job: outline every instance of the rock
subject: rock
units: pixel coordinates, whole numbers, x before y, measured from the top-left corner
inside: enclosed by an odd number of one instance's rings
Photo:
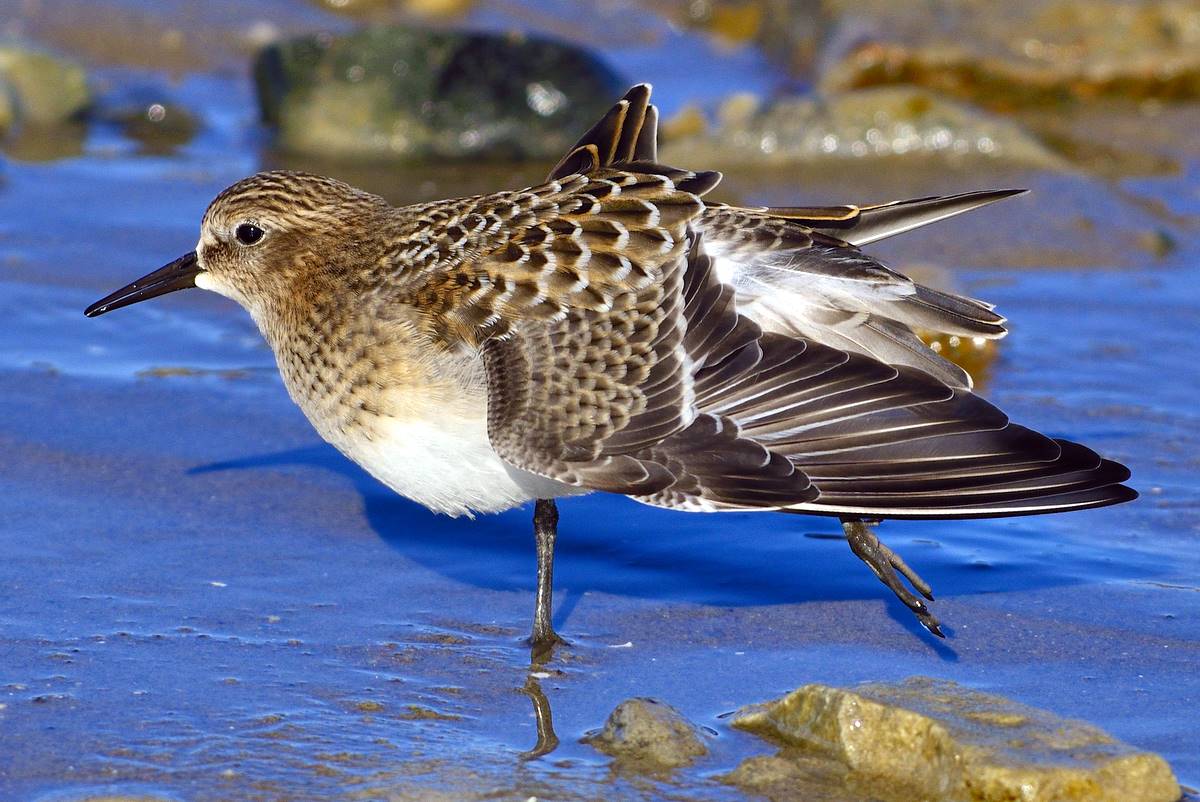
[[[622,766],[637,769],[657,770],[670,769],[688,765],[696,758],[707,754],[707,748],[698,730],[671,706],[650,698],[633,698],[621,703],[610,715],[602,729],[582,740],[598,750],[615,758]]]
[[[1156,755],[1136,751],[1088,723],[1069,720],[989,694],[969,690],[952,682],[912,677],[901,684],[865,684],[852,690],[808,684],[783,698],[742,712],[732,725],[782,743],[781,760],[831,758],[847,768],[847,781],[865,795],[883,800],[967,800],[979,802],[1175,802],[1182,793],[1167,763]],[[745,763],[725,779],[753,788],[755,773]],[[781,775],[780,765],[766,766],[772,782]]]
[[[895,83],[915,84],[996,109],[1106,97],[1175,100],[1200,99],[1200,7],[1193,3],[1164,0],[1133,4],[1119,0],[1023,0],[1002,4],[970,2],[958,13],[947,13],[933,5],[896,4],[879,0],[826,0],[830,13],[838,15],[842,34],[829,37],[852,44],[847,53],[832,55],[833,66],[820,79],[824,91],[839,91]]]
[[[192,140],[201,127],[196,117],[165,90],[152,84],[123,85],[99,98],[90,118],[120,127],[124,136],[138,142],[141,154],[164,155],[172,153]]]
[[[539,38],[429,30],[398,26],[372,27],[343,37],[307,36],[268,46],[257,57],[254,71],[264,120],[277,127],[279,145],[289,151],[338,157],[405,160],[456,159],[557,160],[625,89],[624,82],[596,56],[573,46]]]
[[[26,123],[36,126],[46,126],[61,123],[79,115],[90,103],[86,72],[81,66],[33,48],[11,43],[0,45],[0,95],[7,95],[9,125],[4,125],[4,101],[0,100],[0,131],[17,124]]]
[[[702,110],[697,105],[688,105],[669,118],[661,121],[659,128],[659,135],[662,140],[678,140],[703,135],[708,130],[708,122]]]
[[[1014,123],[912,87],[889,87],[834,95],[823,99],[785,98],[757,111],[751,98],[736,95],[719,111],[720,123],[713,134],[670,143],[665,161],[712,166],[751,164],[782,164],[929,154],[941,157],[978,158],[1044,169],[1063,169],[1067,163]]]

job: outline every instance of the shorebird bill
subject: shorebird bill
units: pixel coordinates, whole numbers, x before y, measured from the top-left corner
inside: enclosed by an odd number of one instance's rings
[[[84,313],[87,317],[95,317],[113,310],[182,289],[195,287],[195,278],[200,271],[196,253],[192,251],[164,266],[142,277],[89,306]]]

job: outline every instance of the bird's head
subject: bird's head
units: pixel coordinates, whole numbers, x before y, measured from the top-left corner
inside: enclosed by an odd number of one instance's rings
[[[199,287],[227,296],[257,315],[263,308],[300,291],[312,283],[335,277],[363,260],[366,236],[356,236],[356,231],[367,235],[388,207],[383,199],[333,179],[305,173],[277,171],[256,174],[223,190],[209,206],[202,221],[200,237],[194,250],[103,298],[84,311],[90,317],[184,288]]]

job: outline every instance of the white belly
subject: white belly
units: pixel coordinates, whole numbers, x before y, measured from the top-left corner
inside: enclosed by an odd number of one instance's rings
[[[446,415],[422,420],[376,419],[369,437],[362,429],[349,436],[340,434],[327,438],[345,454],[399,494],[423,505],[433,511],[454,516],[503,511],[537,498],[551,498],[582,493],[588,491],[523,471],[504,462],[493,450],[488,439],[485,419]]]

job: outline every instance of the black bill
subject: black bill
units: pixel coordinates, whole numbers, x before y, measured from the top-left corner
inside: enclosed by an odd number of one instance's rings
[[[200,270],[195,252],[193,251],[114,292],[88,307],[84,312],[87,317],[94,317],[116,309],[182,289],[195,287],[195,279]]]

